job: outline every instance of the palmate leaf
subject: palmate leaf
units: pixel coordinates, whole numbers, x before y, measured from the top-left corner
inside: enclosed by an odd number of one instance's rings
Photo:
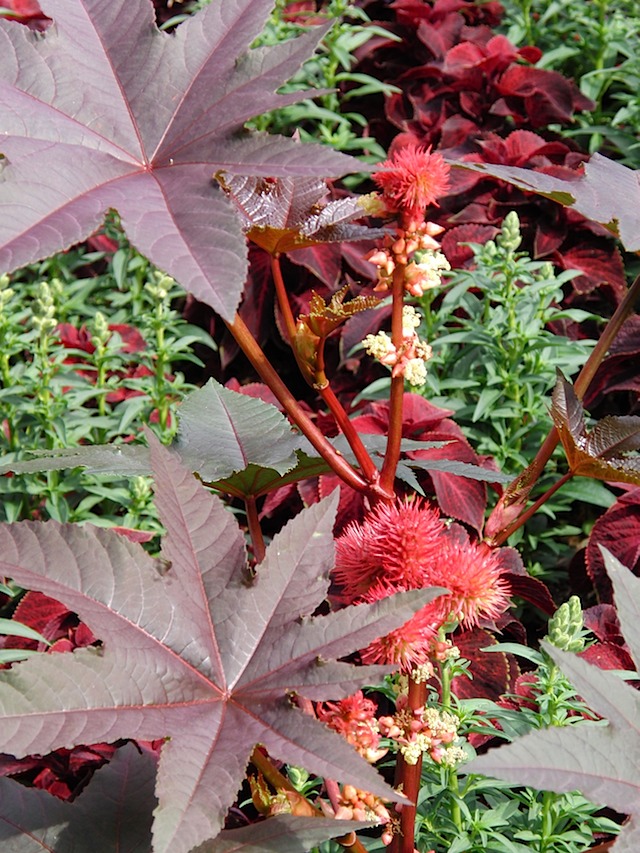
[[[162,569],[140,546],[106,529],[26,522],[0,526],[0,571],[28,589],[37,589],[68,606],[103,642],[103,647],[77,650],[72,654],[42,654],[0,674],[0,749],[17,757],[80,744],[131,738],[141,740],[168,739],[161,753],[156,788],[158,801],[153,831],[155,853],[185,853],[218,833],[226,811],[235,799],[253,746],[261,742],[272,756],[392,799],[398,796],[358,754],[347,749],[343,739],[293,706],[295,693],[313,700],[343,698],[365,683],[376,683],[390,667],[358,667],[334,661],[402,624],[442,590],[422,590],[398,595],[372,605],[352,607],[315,619],[310,616],[326,596],[333,559],[333,524],[336,500],[331,497],[301,513],[274,538],[254,579],[248,574],[243,536],[231,514],[154,438],[151,448],[158,511],[166,532],[162,549]]]
[[[272,404],[225,387],[211,378],[206,385],[188,394],[178,409],[179,430],[173,446],[184,466],[195,472],[211,487],[239,498],[261,496],[279,487],[328,472],[330,468],[303,436],[293,432],[290,423]],[[9,456],[0,458],[0,474],[11,472],[21,474],[83,466],[89,472],[133,476],[152,473],[148,448],[141,445],[97,445],[71,448],[31,451],[27,460],[16,460]],[[387,439],[384,435],[364,434],[360,437],[368,451],[382,461]],[[354,455],[343,435],[331,440],[335,448],[352,464],[358,465]],[[402,451],[433,448],[444,443],[403,439]],[[475,473],[471,465],[453,472],[468,476],[481,476],[481,468]],[[435,462],[433,468],[448,464]]]
[[[587,430],[583,407],[572,386],[559,371],[558,379],[552,397],[551,414],[567,457],[571,471],[575,475],[610,481],[640,485],[640,457],[626,455],[640,449],[640,417],[630,416],[607,416],[599,421],[591,430]]]
[[[554,175],[509,165],[451,162],[452,166],[467,168],[512,183],[521,189],[537,193],[564,205],[573,208],[587,218],[602,224],[618,236],[628,251],[640,251],[640,172],[595,153],[585,165],[584,175],[576,173],[575,180],[565,180]]]
[[[251,136],[242,127],[251,116],[300,100],[302,92],[280,95],[274,93],[306,60],[323,34],[324,28],[272,47],[249,50],[273,6],[273,0],[216,0],[169,35],[156,28],[151,0],[42,0],[43,11],[55,20],[43,36],[11,21],[0,20],[0,110],[2,117],[0,204],[0,271],[10,271],[82,241],[100,225],[107,210],[116,208],[129,239],[142,254],[230,321],[238,304],[247,271],[245,240],[235,212],[212,176],[221,170],[259,176],[337,176],[353,170],[356,161],[331,149],[263,135]]]
[[[73,803],[63,802],[47,792],[28,788],[13,780],[0,778],[0,849],[12,853],[112,853],[152,853],[152,812],[157,803],[154,792],[157,763],[152,753],[141,753],[132,743],[118,749],[108,764],[96,771],[89,786]],[[363,822],[351,822],[347,825],[330,819],[281,815],[238,830],[223,831],[216,839],[199,845],[194,853],[306,853],[311,847],[331,838],[371,826]]]
[[[580,657],[545,644],[545,648],[589,706],[609,722],[603,723],[575,723],[569,727],[553,728],[528,734],[511,744],[492,750],[467,765],[466,771],[494,776],[516,784],[523,784],[558,792],[578,790],[596,803],[607,805],[631,817],[611,849],[613,853],[636,853],[640,847],[640,788],[640,693],[616,675],[588,663]],[[637,666],[640,659],[640,580],[603,548],[606,567],[613,585],[617,609],[622,630]]]

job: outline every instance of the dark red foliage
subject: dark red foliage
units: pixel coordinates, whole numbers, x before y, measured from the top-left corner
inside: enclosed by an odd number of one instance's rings
[[[457,632],[452,638],[462,657],[472,662],[471,671],[474,679],[471,680],[465,676],[459,676],[454,679],[453,690],[458,698],[486,698],[496,701],[504,694],[513,690],[520,671],[516,660],[512,655],[501,652],[483,652],[485,648],[496,645],[497,641],[491,633],[480,627],[475,627],[469,630]]]
[[[86,626],[79,621],[76,615],[72,613],[62,604],[39,592],[27,592],[16,607],[13,618],[42,634],[53,645],[46,647],[33,640],[13,636],[7,637],[5,647],[12,648],[32,649],[42,651],[70,651],[76,648],[90,645],[95,642],[95,638]]]
[[[31,756],[18,760],[7,754],[0,754],[0,776],[14,776],[24,784],[45,790],[50,794],[64,800],[73,800],[87,784],[95,771],[111,759],[117,748],[115,744],[100,743],[87,747],[80,746],[73,749],[60,749],[45,756]]]
[[[324,3],[320,0],[317,3],[316,0],[287,0],[285,7],[282,12],[283,19],[292,23],[304,26],[322,24],[326,22],[326,18],[318,14],[321,10]]]
[[[608,355],[601,364],[584,397],[585,408],[591,410],[606,400],[608,413],[611,411],[611,400],[609,396],[612,392],[626,392],[622,414],[634,414],[640,403],[640,373],[638,369],[640,362],[640,315],[633,315],[626,320],[610,347]]]
[[[96,350],[95,346],[91,341],[91,335],[84,324],[79,329],[68,323],[62,323],[58,325],[57,330],[60,341],[65,348],[72,349],[78,349],[91,354]],[[126,324],[110,324],[108,328],[112,332],[118,333],[122,341],[121,351],[125,353],[143,352],[146,348],[146,343],[138,329]],[[69,363],[76,363],[73,356],[69,356]]]
[[[430,442],[447,442],[441,447],[408,452],[407,458],[424,461],[447,459],[479,466],[484,463],[474,452],[466,441],[460,428],[449,417],[451,412],[432,405],[422,395],[406,393],[403,405],[403,438]],[[478,532],[482,529],[487,497],[485,483],[441,471],[416,470],[415,474],[426,495],[435,498],[443,514],[463,522]],[[287,486],[275,491],[268,496],[263,507],[263,516],[272,516],[285,506],[289,514],[300,499],[306,505],[316,502],[340,485],[341,491],[336,532],[337,536],[351,520],[361,520],[365,507],[362,496],[343,484],[334,474],[324,474],[319,477],[303,481],[295,487]],[[387,435],[389,407],[387,402],[375,402],[367,405],[351,422],[361,435]],[[318,416],[317,421],[325,434],[331,436],[336,434],[335,423],[328,416]],[[404,487],[400,479],[397,484],[400,493]]]
[[[417,394],[405,394],[403,406],[403,438],[423,441],[448,442],[442,446],[408,453],[409,458],[423,460],[438,460],[447,459],[479,465],[483,463],[468,444],[460,428],[449,417],[453,412],[432,405],[423,397]],[[416,471],[418,480],[427,495],[434,494],[443,514],[464,522],[479,532],[482,528],[487,497],[485,483],[438,471]],[[362,416],[354,419],[359,431],[365,433],[388,434],[388,403],[377,402],[371,404]]]
[[[621,496],[596,522],[592,529],[586,552],[586,567],[601,603],[612,603],[612,587],[605,568],[600,546],[605,547],[636,575],[640,575],[640,488],[634,488]]]
[[[528,64],[540,59],[540,51],[530,47],[518,49],[504,37],[493,32],[501,17],[499,4],[481,4],[464,0],[452,3],[448,0],[397,2],[385,11],[378,2],[362,3],[369,16],[381,18],[385,26],[401,38],[401,42],[384,42],[364,50],[361,55],[361,69],[402,89],[401,93],[393,95],[385,103],[385,114],[375,118],[372,111],[372,131],[379,141],[389,144],[394,135],[388,125],[417,136],[426,144],[442,148],[452,147],[442,139],[462,119],[472,123],[475,133],[502,132],[508,127],[542,128],[549,123],[569,123],[575,110],[588,109],[591,105],[574,84],[557,73],[533,68]]]
[[[110,378],[116,376],[120,380],[116,389],[107,393],[105,399],[109,404],[116,404],[128,398],[142,395],[144,391],[126,386],[126,380],[138,379],[153,376],[153,371],[145,365],[131,361],[125,368],[110,369],[106,375]],[[58,324],[57,331],[61,344],[67,349],[85,352],[90,355],[94,353],[96,348],[91,339],[91,334],[84,325],[79,328],[67,323]],[[111,332],[118,334],[122,343],[120,352],[131,355],[146,350],[146,343],[138,329],[126,324],[110,324],[108,327]],[[93,383],[96,379],[96,370],[94,366],[83,359],[81,355],[71,354],[64,359],[66,364],[76,365],[75,371]]]
[[[401,88],[383,103],[380,96],[352,102],[353,107],[369,117],[369,132],[386,147],[418,142],[432,146],[451,159],[524,166],[567,177],[589,155],[579,151],[573,143],[545,130],[549,124],[571,124],[576,112],[593,108],[574,83],[556,72],[533,67],[541,52],[533,47],[516,48],[506,37],[494,33],[503,13],[499,3],[477,3],[472,0],[397,0],[389,6],[375,0],[362,0],[367,13],[401,38],[401,42],[374,40],[361,50],[358,70]],[[603,313],[602,302],[617,305],[626,290],[623,264],[613,242],[603,229],[551,201],[465,171],[453,169],[450,192],[440,201],[439,222],[449,228],[461,225],[497,228],[507,212],[515,209],[520,216],[525,248],[537,259],[548,259],[562,269],[579,269],[582,274],[567,287],[568,301]],[[470,254],[456,248],[456,236],[444,237],[444,250],[454,266],[468,263]],[[490,238],[487,229],[479,242]]]
[[[584,611],[584,626],[593,633],[598,642],[587,648],[580,656],[603,669],[612,669],[633,671],[636,667],[627,645],[620,631],[620,627],[615,608],[612,604],[599,604]]]

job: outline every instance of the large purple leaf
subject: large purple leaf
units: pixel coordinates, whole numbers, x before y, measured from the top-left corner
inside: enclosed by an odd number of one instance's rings
[[[252,116],[300,99],[301,93],[278,95],[274,92],[300,67],[324,32],[323,28],[273,47],[248,50],[273,6],[273,0],[216,0],[169,35],[156,29],[151,0],[43,0],[42,7],[56,22],[42,36],[14,22],[0,20],[0,110],[2,114],[2,181],[0,185],[0,270],[8,271],[52,254],[85,238],[99,226],[107,209],[117,209],[130,240],[145,256],[227,319],[232,319],[240,298],[247,267],[245,241],[235,213],[212,177],[217,171],[265,176],[337,176],[354,169],[351,158],[320,146],[308,146],[278,137],[248,135],[242,125]]]
[[[628,251],[640,251],[640,171],[636,171],[596,153],[585,165],[584,174],[576,173],[575,179],[567,180],[544,172],[507,165],[454,162],[450,165],[473,170],[511,183],[523,190],[531,191],[573,208],[587,218],[602,224],[618,236]]]
[[[588,430],[582,405],[571,383],[558,370],[558,379],[552,395],[551,414],[567,457],[571,471],[575,475],[581,475],[603,480],[640,485],[640,458],[636,455],[628,455],[640,449],[640,416],[606,416],[597,422],[592,429]]]
[[[612,853],[635,853],[640,847],[640,777],[637,770],[640,765],[640,693],[617,676],[589,663],[577,655],[561,651],[545,643],[546,649],[590,707],[609,722],[587,723],[582,722],[563,728],[553,728],[528,734],[509,745],[490,751],[467,766],[466,771],[495,776],[513,783],[532,785],[539,788],[561,792],[579,790],[595,802],[608,805],[631,817],[612,848]],[[605,563],[613,585],[620,624],[636,664],[640,661],[640,580],[608,552],[604,552]]]
[[[336,661],[401,624],[442,590],[422,590],[395,596],[373,605],[352,607],[318,618],[310,616],[326,596],[333,559],[333,527],[336,499],[331,497],[301,513],[274,538],[254,579],[247,570],[244,538],[232,515],[179,463],[173,454],[153,439],[151,450],[158,512],[166,530],[160,563],[117,533],[87,526],[24,522],[0,527],[0,571],[27,588],[39,590],[69,606],[103,642],[103,646],[63,655],[42,654],[0,675],[0,749],[18,757],[79,744],[130,738],[142,740],[168,739],[161,753],[156,789],[159,802],[153,829],[155,853],[183,853],[219,833],[227,808],[234,802],[253,746],[261,742],[274,757],[390,798],[398,798],[370,765],[347,747],[341,737],[298,710],[291,699],[297,694],[314,700],[343,698],[365,683],[377,683],[389,667],[357,667]]]
[[[46,792],[28,788],[10,779],[0,779],[0,849],[12,853],[107,853],[118,850],[128,853],[148,853],[151,849],[151,830],[152,812],[156,802],[153,790],[157,762],[150,753],[140,755],[135,746],[130,744],[118,750],[110,763],[95,773],[91,784],[73,804],[61,801]]]

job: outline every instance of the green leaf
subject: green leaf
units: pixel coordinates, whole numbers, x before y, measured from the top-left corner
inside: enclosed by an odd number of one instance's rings
[[[50,645],[49,641],[44,638],[40,633],[16,620],[10,619],[0,618],[0,634],[19,637],[34,640],[45,644]]]

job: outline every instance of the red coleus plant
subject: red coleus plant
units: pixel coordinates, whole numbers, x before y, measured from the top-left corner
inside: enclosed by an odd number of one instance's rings
[[[556,72],[533,67],[541,52],[529,46],[518,50],[504,36],[493,33],[503,11],[498,3],[400,0],[387,7],[373,0],[364,4],[369,16],[379,19],[402,40],[398,43],[376,40],[363,49],[358,69],[399,87],[401,91],[386,98],[383,106],[377,97],[356,105],[359,111],[368,115],[375,138],[396,149],[408,144],[430,145],[452,160],[521,164],[561,176],[587,157],[572,142],[543,130],[550,124],[569,124],[575,113],[592,107],[573,83]],[[454,170],[449,193],[440,199],[442,210],[437,220],[448,228],[466,227],[442,242],[451,263],[462,264],[469,258],[454,247],[462,240],[481,242],[492,237],[489,229],[499,225],[508,210],[518,210],[527,249],[538,259],[547,259],[564,269],[578,269],[583,274],[571,283],[573,300],[591,308],[602,298],[617,305],[626,287],[621,258],[604,230],[544,199]]]

